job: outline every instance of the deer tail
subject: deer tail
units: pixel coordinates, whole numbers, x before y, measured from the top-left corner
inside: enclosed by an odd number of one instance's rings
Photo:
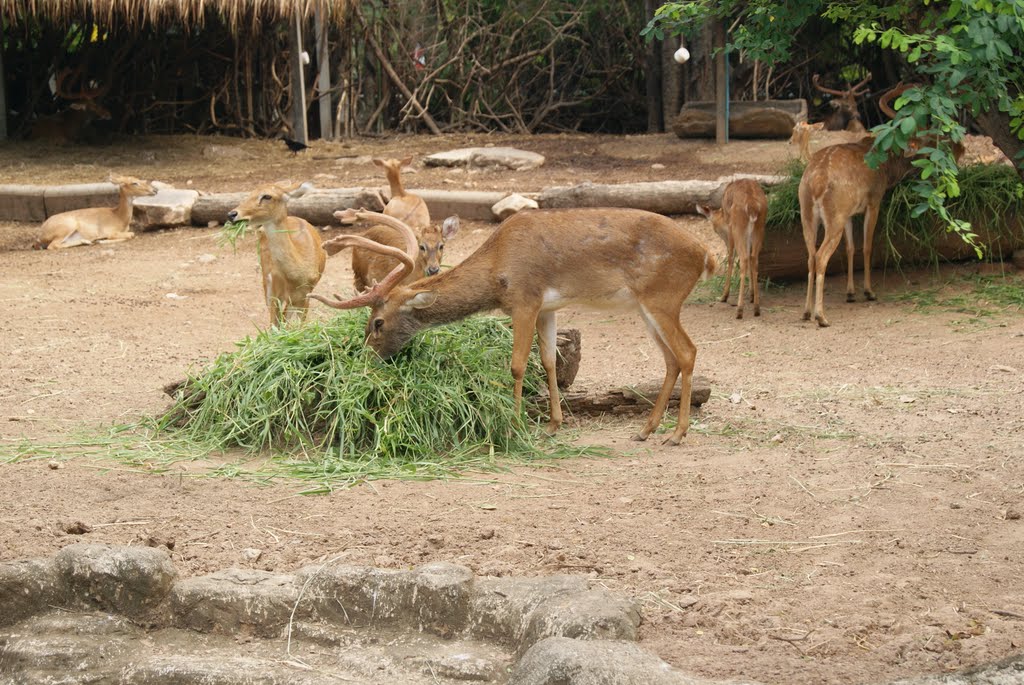
[[[700,280],[706,280],[712,275],[713,275],[717,267],[717,261],[716,259],[710,250],[705,248],[704,265]]]

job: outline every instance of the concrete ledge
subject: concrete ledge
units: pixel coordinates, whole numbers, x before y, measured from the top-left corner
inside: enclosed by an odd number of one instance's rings
[[[99,183],[95,184],[78,184],[46,187],[44,191],[45,208],[47,217],[64,212],[79,209],[93,207],[112,207],[117,205],[119,198],[118,187],[111,183]]]
[[[0,185],[0,219],[12,221],[41,222],[47,217],[44,196],[46,187],[26,185]]]

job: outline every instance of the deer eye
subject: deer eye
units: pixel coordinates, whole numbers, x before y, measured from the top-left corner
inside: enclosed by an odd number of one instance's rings
[[[384,318],[376,318],[373,323],[375,333],[378,332],[383,328],[384,324]]]
[[[268,201],[272,199],[272,196],[268,194],[264,194],[260,196],[259,201],[261,203]]]
[[[438,245],[438,252],[443,251],[444,247],[444,244],[442,243]]]
[[[427,250],[426,245],[424,244],[420,244],[419,247],[420,251],[425,253]]]

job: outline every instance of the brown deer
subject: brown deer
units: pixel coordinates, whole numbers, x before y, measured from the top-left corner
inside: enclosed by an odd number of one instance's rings
[[[421,278],[437,275],[440,271],[442,258],[446,241],[456,234],[460,226],[459,216],[452,216],[445,219],[440,229],[430,224],[415,231],[418,245],[414,267],[405,276],[401,284],[405,285]],[[354,275],[354,284],[357,291],[363,291],[385,277],[397,264],[396,260],[389,256],[365,249],[354,249],[352,255],[352,267]],[[403,236],[387,225],[377,225],[367,230],[362,235],[370,240],[402,249],[404,240]],[[335,212],[336,218],[343,212]]]
[[[54,215],[45,220],[41,227],[40,237],[36,247],[53,250],[97,243],[119,242],[131,239],[135,236],[129,229],[133,211],[133,201],[135,197],[151,196],[158,192],[149,182],[131,177],[111,176],[109,180],[119,186],[119,201],[117,207],[88,208],[69,211]]]
[[[403,284],[407,284],[422,277],[436,275],[440,270],[445,241],[449,240],[458,231],[460,223],[457,216],[447,218],[440,229],[431,226],[429,211],[424,201],[417,195],[406,192],[402,184],[400,174],[401,168],[410,164],[413,157],[407,157],[401,160],[374,158],[373,162],[385,170],[390,185],[391,197],[384,209],[384,214],[399,219],[412,227],[416,232],[419,245],[419,251],[414,269],[406,275]],[[352,266],[356,291],[364,290],[387,275],[396,265],[396,260],[369,250],[354,249],[352,253]],[[403,237],[393,229],[384,225],[371,227],[362,235],[374,241],[399,248],[403,247]]]
[[[728,264],[725,285],[721,300],[727,303],[730,291],[734,258],[738,254],[739,266],[739,280],[736,319],[742,319],[744,308],[744,277],[749,281],[754,312],[754,316],[760,316],[760,297],[758,281],[758,266],[760,252],[764,241],[767,212],[767,198],[759,183],[751,179],[740,179],[730,183],[723,192],[721,209],[716,210],[704,205],[697,205],[698,212],[711,220],[714,230],[727,245]]]
[[[327,254],[323,248],[319,231],[304,219],[287,215],[286,203],[305,194],[312,188],[311,184],[304,183],[293,186],[269,185],[256,190],[227,215],[230,221],[248,221],[250,226],[259,229],[259,254],[263,288],[272,326],[297,318],[304,322],[308,309],[307,297],[321,278],[326,262]]]
[[[876,169],[869,168],[864,159],[873,144],[873,137],[865,137],[859,142],[835,145],[823,148],[812,156],[802,176],[798,190],[803,234],[808,254],[808,283],[803,319],[814,318],[821,327],[830,325],[823,310],[823,293],[825,270],[840,241],[845,235],[847,259],[847,302],[855,301],[853,269],[854,249],[852,225],[853,216],[863,214],[864,235],[863,240],[864,293],[867,300],[876,300],[871,284],[871,257],[873,237],[881,202],[887,190],[905,177],[912,169],[911,158],[921,142],[913,140],[907,153],[894,152]],[[913,86],[900,84],[883,94],[879,105],[891,118],[896,115],[889,104],[895,97]],[[817,229],[819,222],[825,226],[821,245],[817,246]]]
[[[521,407],[523,379],[533,335],[536,330],[542,364],[546,372],[550,402],[549,433],[554,433],[563,421],[556,379],[556,310],[573,304],[637,309],[665,358],[666,374],[649,420],[634,439],[644,440],[658,427],[678,377],[682,376],[681,399],[677,426],[665,443],[679,444],[689,427],[689,401],[696,348],[679,323],[680,307],[700,277],[713,271],[716,262],[706,246],[666,217],[641,210],[588,208],[567,210],[526,210],[506,219],[478,250],[454,268],[429,279],[421,279],[408,286],[396,285],[413,266],[418,247],[415,233],[401,221],[381,214],[350,210],[351,216],[383,223],[402,231],[406,245],[401,264],[369,291],[348,300],[310,296],[337,309],[372,307],[365,334],[368,345],[384,358],[392,357],[421,329],[459,320],[478,312],[500,309],[511,316],[513,328],[512,370],[516,408]],[[400,250],[353,235],[335,238],[342,246],[361,246],[398,257]]]
[[[110,83],[90,88],[84,82],[77,91],[72,91],[68,83],[81,78],[83,66],[74,69],[64,68],[55,76],[54,95],[70,103],[68,108],[54,115],[40,118],[33,123],[28,136],[32,139],[39,139],[59,143],[76,143],[93,120],[110,120],[111,113],[96,101],[106,95],[110,88]]]
[[[862,132],[866,131],[861,120],[858,105],[857,98],[863,95],[867,92],[866,84],[872,79],[870,72],[862,81],[855,85],[849,87],[845,90],[838,90],[825,87],[820,84],[818,74],[813,74],[812,83],[815,88],[821,92],[835,96],[830,102],[833,110],[824,121],[824,130],[835,131],[849,130],[848,131]]]
[[[415,229],[422,229],[430,226],[430,217],[428,208],[423,199],[414,194],[406,192],[402,183],[400,173],[402,168],[411,164],[413,158],[409,156],[400,160],[375,158],[371,161],[376,165],[384,170],[390,186],[390,198],[384,209],[384,214],[398,219]]]

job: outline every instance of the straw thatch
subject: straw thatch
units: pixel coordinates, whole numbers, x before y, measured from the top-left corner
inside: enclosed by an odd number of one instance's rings
[[[202,26],[211,13],[217,16],[230,31],[237,32],[255,29],[267,22],[291,18],[298,13],[304,18],[310,18],[318,8],[325,22],[339,25],[344,23],[348,9],[355,0],[63,0],[0,0],[0,17],[14,22],[29,16],[48,22],[61,23],[88,21],[108,26],[121,25],[133,30],[176,23],[189,28]]]

